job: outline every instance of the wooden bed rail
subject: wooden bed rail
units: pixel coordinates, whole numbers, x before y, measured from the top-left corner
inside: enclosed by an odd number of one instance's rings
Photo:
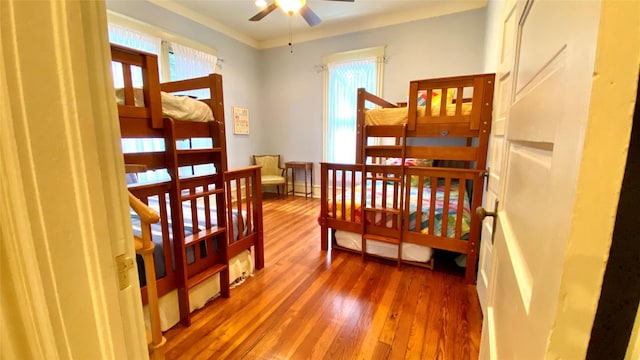
[[[394,174],[402,174],[401,166],[380,165],[338,164],[321,162],[321,209],[318,221],[321,228],[321,250],[329,250],[329,230],[333,229],[357,233],[363,233],[362,219],[366,219],[368,231],[383,234],[397,228],[397,223],[388,215],[383,215],[387,219],[378,224],[371,223],[374,218],[378,219],[383,210],[390,207],[401,209],[402,236],[400,241],[466,254],[468,266],[465,274],[466,281],[470,283],[474,281],[480,230],[477,215],[472,210],[481,202],[485,171],[472,169],[408,166],[404,168],[404,196],[394,195],[393,203],[385,202],[387,191],[398,191],[384,188],[394,178]],[[379,192],[368,184],[366,191],[370,191],[371,201],[375,217],[365,214],[362,205],[364,181],[368,176],[364,171],[382,174],[378,183]],[[423,213],[424,209],[435,209],[439,207],[443,209],[440,219],[436,219],[435,212]],[[458,197],[456,206],[451,199],[454,194]],[[465,226],[463,231],[463,218],[469,219]],[[375,194],[384,194],[378,199],[374,200]],[[435,226],[438,222],[440,227],[436,232]],[[422,226],[423,220],[428,225]]]
[[[321,210],[319,219],[319,224],[321,227],[321,250],[328,250],[328,231],[330,227],[336,226],[331,224],[332,221],[341,223],[339,224],[349,227],[354,232],[362,232],[361,226],[356,220],[354,211],[347,216],[346,211],[347,202],[343,200],[340,210],[340,216],[336,216],[338,213],[337,203],[333,201],[329,210],[328,198],[336,199],[339,194],[344,200],[348,191],[352,191],[353,195],[350,199],[349,208],[355,208],[357,200],[359,202],[361,198],[361,193],[356,194],[356,187],[362,180],[362,174],[365,167],[361,164],[340,164],[321,162]],[[331,210],[332,218],[328,215]]]
[[[383,108],[393,108],[398,107],[397,105],[387,101],[375,95],[368,92],[363,88],[359,88],[357,91],[357,95],[356,134],[357,139],[362,139],[363,135],[363,126],[365,122],[364,115],[365,117],[364,110],[366,107],[367,102],[374,104]],[[361,146],[356,146],[356,159],[362,159],[362,150]]]
[[[112,62],[119,63],[122,65],[122,73],[124,84],[124,95],[125,101],[124,105],[119,105],[118,110],[120,118],[144,118],[149,120],[151,124],[150,127],[155,129],[162,128],[162,113],[158,64],[157,56],[156,55],[117,45],[111,43],[111,48]],[[142,78],[142,90],[144,101],[144,107],[139,107],[135,106],[132,73],[132,67],[137,67],[141,68]]]
[[[151,327],[150,331],[151,335],[148,343],[150,358],[159,360],[164,359],[164,352],[163,348],[166,342],[162,334],[160,321],[158,297],[156,282],[155,264],[153,254],[155,245],[151,239],[151,224],[159,222],[160,218],[159,214],[154,210],[149,207],[129,192],[128,194],[129,204],[139,217],[141,222],[142,234],[142,238],[134,237],[136,253],[143,257],[145,270],[147,294],[148,294],[148,307]]]
[[[261,166],[249,166],[228,171],[224,173],[227,201],[227,212],[229,228],[228,235],[228,245],[229,259],[242,251],[254,247],[254,253],[256,270],[264,268],[264,260],[262,210],[261,171]],[[237,230],[232,225],[235,212],[237,220]],[[245,214],[247,220],[244,220],[240,214]]]
[[[485,106],[492,107],[493,82],[496,74],[478,74],[474,75],[410,81],[408,112],[408,131],[415,131],[417,128],[417,124],[421,122],[430,122],[434,121],[447,123],[454,122],[468,122],[470,130],[481,130],[481,115]],[[417,101],[410,101],[413,99],[418,99],[418,91],[426,91],[426,111],[423,117],[428,119],[422,120],[418,119],[417,105]],[[432,112],[432,104],[431,99],[433,90],[439,90],[441,98],[437,119],[433,121]],[[453,116],[445,116],[447,111],[447,94],[449,89],[456,90],[457,97],[452,102],[455,106],[455,112]],[[471,100],[472,106],[470,115],[463,115],[462,110],[463,103],[465,103],[463,96],[467,89],[473,93]]]

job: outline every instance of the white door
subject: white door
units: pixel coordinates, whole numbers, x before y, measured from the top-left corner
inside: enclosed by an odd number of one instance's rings
[[[485,196],[485,209],[489,211],[495,211],[496,202],[501,198],[501,181],[503,169],[503,156],[505,144],[505,132],[511,101],[513,55],[514,51],[515,32],[517,22],[515,9],[516,1],[510,1],[505,4],[501,17],[501,37],[496,75],[496,83],[494,89],[494,109],[489,146],[487,189]],[[482,227],[477,280],[477,290],[483,314],[487,316],[487,304],[489,297],[489,285],[492,277],[493,261],[493,218],[487,217],[483,222]]]
[[[504,359],[543,359],[554,320],[569,229],[588,110],[600,7],[598,1],[538,1],[518,1],[513,8],[505,7],[503,34],[496,98],[497,106],[492,144],[491,171],[496,178],[490,179],[485,208],[491,211],[494,198],[498,196],[500,201],[493,248],[489,243],[492,220],[484,220],[482,258],[478,281],[481,298],[486,305],[480,354],[481,358]]]

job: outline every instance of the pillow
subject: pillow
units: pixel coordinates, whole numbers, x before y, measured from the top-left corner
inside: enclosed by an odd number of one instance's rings
[[[431,95],[431,112],[432,116],[439,116],[440,112],[441,103],[442,97],[442,89],[433,89]],[[447,116],[454,115],[455,111],[455,106],[453,106],[453,97],[457,90],[456,88],[448,88],[447,91],[446,104],[447,110]],[[418,116],[420,117],[425,115],[426,109],[426,104],[427,90],[419,90],[418,93]],[[470,113],[470,103],[468,104],[464,103],[462,111],[463,115]]]
[[[428,159],[405,158],[405,162],[404,165],[407,166],[432,167],[433,165],[433,160],[429,159]],[[386,165],[397,165],[395,166],[401,165],[401,159],[399,158],[391,158],[387,159]]]

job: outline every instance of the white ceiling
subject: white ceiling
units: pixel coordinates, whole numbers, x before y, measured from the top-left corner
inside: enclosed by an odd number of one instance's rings
[[[278,8],[260,21],[252,22],[247,20],[260,11],[253,0],[147,0],[155,4],[236,39],[256,48],[267,48],[288,45],[290,31],[295,43],[407,22],[479,8],[486,5],[487,0],[356,0],[352,2],[317,0],[308,0],[307,4],[323,21],[318,25],[310,27],[299,14],[289,16]],[[266,0],[270,3],[274,0]]]

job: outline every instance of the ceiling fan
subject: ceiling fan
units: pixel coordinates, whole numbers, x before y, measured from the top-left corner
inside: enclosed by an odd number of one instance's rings
[[[322,20],[312,11],[310,7],[306,5],[306,0],[276,0],[248,20],[253,21],[259,21],[279,7],[289,15],[295,15],[298,11],[310,26],[318,25]],[[354,0],[324,0],[327,1],[331,1],[354,2]],[[262,3],[264,7],[267,2],[258,0],[255,5]]]

